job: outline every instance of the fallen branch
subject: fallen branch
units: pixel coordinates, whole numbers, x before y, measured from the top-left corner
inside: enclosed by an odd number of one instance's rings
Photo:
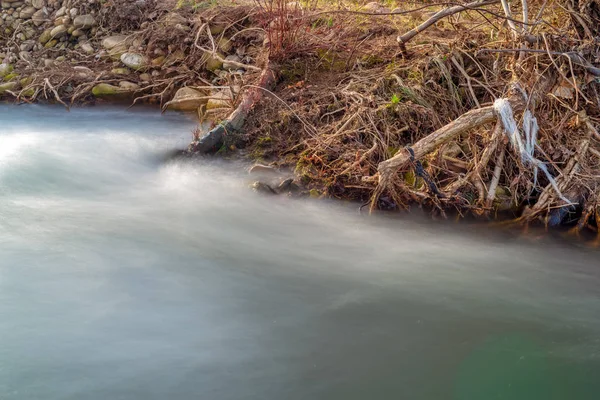
[[[208,153],[215,150],[223,142],[224,138],[228,133],[240,130],[250,112],[263,96],[265,88],[267,90],[273,87],[276,81],[276,74],[274,65],[269,61],[261,74],[257,85],[250,88],[245,92],[240,103],[236,109],[230,114],[228,118],[199,139],[192,142],[188,148],[188,153]]]
[[[433,25],[440,20],[444,18],[466,10],[476,9],[480,7],[498,3],[501,0],[480,0],[474,2],[462,5],[458,5],[444,9],[435,14],[430,18],[418,26],[403,34],[397,37],[400,48],[403,55],[407,56],[406,43],[412,39],[421,32]]]

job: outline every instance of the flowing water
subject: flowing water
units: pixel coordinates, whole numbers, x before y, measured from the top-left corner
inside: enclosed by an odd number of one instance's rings
[[[600,253],[546,237],[536,239],[474,226],[435,223],[415,218],[369,218],[360,216],[355,205],[257,196],[248,190],[249,177],[241,167],[210,160],[193,162],[167,161],[172,150],[185,147],[194,124],[179,116],[161,116],[155,111],[127,111],[109,108],[65,110],[51,107],[1,106],[0,111],[0,400],[258,399],[474,399],[600,399]]]

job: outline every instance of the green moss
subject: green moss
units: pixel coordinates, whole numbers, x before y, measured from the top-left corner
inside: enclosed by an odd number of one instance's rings
[[[4,76],[3,80],[6,82],[13,80],[19,76],[18,74],[13,72],[14,73],[10,73]]]

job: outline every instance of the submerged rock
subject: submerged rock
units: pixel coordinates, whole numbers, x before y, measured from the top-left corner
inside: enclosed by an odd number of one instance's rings
[[[251,187],[255,192],[263,194],[273,195],[277,194],[277,192],[267,184],[259,181],[255,181],[251,186]]]

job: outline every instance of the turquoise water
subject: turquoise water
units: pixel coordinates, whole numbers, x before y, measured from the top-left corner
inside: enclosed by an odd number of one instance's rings
[[[535,239],[478,227],[450,225],[413,219],[382,219],[361,217],[354,206],[256,196],[246,188],[250,180],[241,167],[208,159],[194,162],[168,161],[168,154],[187,145],[194,123],[175,115],[161,116],[153,111],[127,111],[110,108],[89,108],[65,112],[61,108],[2,106],[0,114],[0,398],[29,400],[104,399],[513,399],[597,399],[600,395],[600,266],[598,252],[549,238]]]

